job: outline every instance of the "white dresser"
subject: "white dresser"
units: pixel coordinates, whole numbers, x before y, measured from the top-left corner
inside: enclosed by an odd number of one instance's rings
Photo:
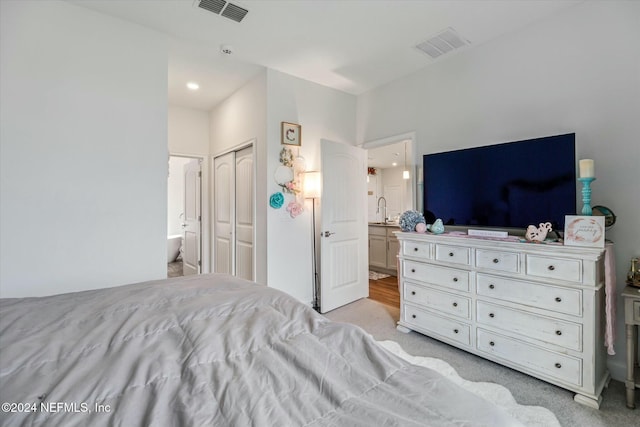
[[[404,332],[414,330],[472,353],[575,392],[575,401],[599,409],[602,390],[610,379],[606,366],[606,350],[604,343],[604,249],[584,248],[485,239],[462,236],[397,232],[400,243],[401,313],[397,328]]]

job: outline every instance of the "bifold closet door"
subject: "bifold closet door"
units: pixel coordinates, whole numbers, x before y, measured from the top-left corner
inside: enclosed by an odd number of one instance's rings
[[[251,146],[235,153],[235,241],[235,275],[248,280],[254,280],[253,274],[254,234],[254,172],[253,149]]]
[[[235,194],[235,153],[233,152],[214,158],[214,272],[219,273],[234,274],[233,264],[234,242],[235,202],[234,198]]]
[[[254,281],[253,273],[254,255],[254,170],[253,147],[247,148],[214,158],[214,272],[226,273]]]

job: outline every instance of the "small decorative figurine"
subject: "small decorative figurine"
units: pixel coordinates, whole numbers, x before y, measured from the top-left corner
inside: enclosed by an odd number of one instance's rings
[[[431,231],[432,233],[436,234],[440,234],[444,232],[445,230],[442,219],[436,219],[436,220],[433,224],[427,225],[427,229]]]
[[[537,241],[541,242],[544,241],[548,233],[548,232],[552,230],[552,226],[550,222],[540,223],[538,229],[533,225],[529,225],[527,229],[525,234],[525,238],[529,241]]]
[[[427,229],[427,225],[425,223],[421,222],[419,223],[417,223],[415,227],[415,231],[419,233],[425,233]]]
[[[400,215],[399,222],[400,227],[402,231],[409,232],[414,231],[417,224],[426,222],[422,213],[414,210],[408,210]]]

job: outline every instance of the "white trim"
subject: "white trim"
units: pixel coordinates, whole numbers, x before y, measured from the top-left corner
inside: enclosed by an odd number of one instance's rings
[[[200,245],[201,254],[200,259],[201,263],[200,268],[200,274],[211,273],[211,267],[210,261],[211,257],[211,243],[210,239],[211,231],[209,193],[210,195],[209,168],[209,156],[205,155],[181,153],[169,151],[168,158],[173,157],[191,158],[200,160],[202,177],[201,178],[201,240]]]
[[[252,151],[253,165],[253,229],[252,280],[256,282],[257,268],[257,226],[256,222],[257,218],[257,138],[252,138],[248,140],[217,153],[210,156],[211,159],[209,168],[211,180],[210,185],[210,202],[211,206],[210,213],[210,220],[213,225],[213,218],[215,198],[214,191],[215,187],[213,183],[214,175],[213,171],[215,159],[233,152],[237,152],[250,147]],[[212,227],[210,231],[209,261],[210,272],[213,272],[214,258],[215,255],[213,245],[215,229]]]
[[[417,162],[418,157],[417,154],[417,140],[415,131],[405,133],[379,139],[368,141],[366,141],[358,146],[366,150],[401,142],[399,141],[408,140],[411,148],[411,157],[410,155],[411,167],[410,171],[412,178],[410,179],[411,183],[411,190],[413,194],[412,201],[413,209],[417,209],[420,205],[417,185],[419,177],[418,176],[419,166]]]

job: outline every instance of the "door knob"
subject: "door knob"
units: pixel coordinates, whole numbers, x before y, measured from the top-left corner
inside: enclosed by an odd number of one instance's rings
[[[324,237],[329,237],[331,235],[335,234],[335,232],[326,231],[322,234],[324,234]]]

